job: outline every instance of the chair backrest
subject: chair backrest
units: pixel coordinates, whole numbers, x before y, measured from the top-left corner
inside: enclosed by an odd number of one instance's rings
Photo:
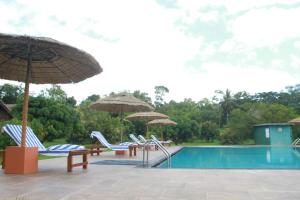
[[[5,132],[15,141],[18,146],[22,145],[21,144],[22,126],[20,125],[16,125],[8,124],[4,126],[3,125],[2,130]],[[26,147],[38,147],[39,151],[45,151],[46,149],[44,146],[36,136],[33,131],[30,127],[27,127],[26,132]]]
[[[140,145],[144,144],[133,134],[129,134],[129,137],[136,143]]]
[[[141,141],[145,143],[146,142],[148,141],[141,135],[137,136],[139,137]]]
[[[151,135],[152,139],[154,139],[158,141],[160,141],[155,137],[157,136]]]
[[[90,136],[92,137],[90,138],[92,138],[96,137],[102,145],[106,146],[106,147],[110,148],[111,145],[105,138],[102,134],[101,132],[97,131],[93,131]]]

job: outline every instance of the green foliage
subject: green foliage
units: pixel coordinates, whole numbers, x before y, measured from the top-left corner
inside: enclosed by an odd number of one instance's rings
[[[176,143],[199,141],[197,143],[210,143],[235,144],[253,143],[253,136],[252,129],[253,125],[263,123],[269,123],[286,122],[300,115],[300,83],[299,85],[286,87],[286,91],[280,92],[264,92],[251,95],[244,91],[233,94],[229,90],[223,91],[218,90],[215,97],[211,99],[203,99],[198,102],[189,99],[179,102],[171,101],[167,104],[164,100],[165,95],[169,92],[168,88],[161,86],[155,86],[155,101],[156,111],[166,114],[173,120],[177,122],[177,126],[157,127],[151,127],[148,133],[156,135],[159,139],[162,133],[165,140],[171,139]],[[29,101],[28,124],[34,131],[40,140],[47,144],[54,144],[58,139],[63,143],[67,142],[80,144],[93,143],[89,136],[92,131],[101,131],[112,144],[120,141],[120,133],[123,132],[123,140],[129,140],[128,135],[134,133],[146,135],[146,126],[144,121],[123,121],[122,123],[118,113],[113,113],[101,112],[90,109],[89,105],[101,97],[95,94],[89,96],[77,107],[75,97],[68,97],[59,85],[53,85],[52,87],[43,91],[38,97],[30,97]],[[8,84],[5,84],[0,87],[0,97],[6,103],[17,103],[12,112],[16,119],[9,122],[16,124],[20,124],[22,109],[22,87]],[[132,95],[152,105],[151,99],[147,93],[137,90],[132,93]],[[4,134],[0,134],[0,148],[13,144],[12,140]],[[298,125],[293,128],[293,137],[300,137],[300,129]],[[8,122],[2,122],[3,125]]]
[[[82,137],[89,138],[89,134],[93,131],[100,131],[107,139],[109,141],[113,143],[119,141],[120,141],[121,125],[120,118],[118,117],[111,117],[109,113],[105,112],[100,112],[89,108],[89,105],[81,105],[79,108],[80,115],[81,121],[84,127],[85,127],[85,131],[82,136]],[[125,131],[126,133],[126,128]]]
[[[167,87],[163,86],[155,86],[155,101],[154,103],[157,108],[162,106],[165,102],[164,101],[164,97],[166,93],[169,93],[169,89]]]
[[[246,103],[248,104],[241,105],[241,110],[240,108],[232,110],[231,116],[229,122],[226,127],[225,131],[220,135],[220,139],[223,144],[240,144],[244,140],[248,139],[253,138],[253,134],[252,129],[253,125],[257,124],[266,123],[275,123],[286,122],[295,117],[296,115],[293,109],[287,107],[283,105],[278,104],[274,104],[258,103],[252,104]]]
[[[149,93],[145,93],[138,90],[137,90],[135,91],[134,91],[132,95],[137,98],[151,105],[152,105],[152,101],[148,94]]]
[[[234,107],[235,106],[233,97],[232,97],[231,93],[228,89],[224,92],[220,90],[215,91],[216,94],[220,96],[221,94],[221,97],[219,97],[215,96],[215,99],[219,102],[221,110],[220,126],[221,125],[226,125],[228,123],[230,114]]]
[[[211,141],[215,140],[218,136],[219,134],[218,125],[215,123],[210,121],[206,121],[202,123],[201,128],[201,138],[207,141]]]
[[[80,105],[88,105],[93,102],[98,101],[96,100],[100,99],[100,96],[98,95],[93,94],[93,95],[88,96],[87,98],[80,103]]]
[[[221,133],[220,138],[221,144],[233,145],[234,144],[240,144],[242,140],[243,135],[242,134],[241,132],[237,132],[237,130],[235,129],[232,130],[227,128],[224,130],[225,131]]]
[[[4,133],[0,133],[0,149],[5,149],[7,145],[8,146],[14,146],[16,145],[14,141],[6,134]],[[11,119],[13,120],[4,121],[0,121],[0,128],[2,129],[3,126],[7,124],[12,124],[21,125],[22,123],[21,121],[16,119]]]
[[[29,102],[28,121],[32,123],[33,129],[37,129],[36,133],[42,141],[50,141],[56,138],[69,137],[70,141],[74,141],[72,135],[83,132],[84,131],[80,122],[79,114],[71,105],[61,101],[54,98],[49,98],[42,96],[36,97],[30,97]],[[18,119],[21,120],[22,107],[23,103],[21,100],[17,102],[17,104],[12,111],[13,115]],[[75,141],[80,142],[82,138]]]
[[[184,102],[177,103],[173,101],[172,101],[168,104],[166,104],[159,108],[158,112],[160,112],[172,117],[172,121],[173,120],[178,123],[177,126],[168,127],[168,131],[165,137],[165,139],[171,139],[176,143],[180,143],[184,141],[192,140],[200,137],[200,124],[201,116],[198,104],[194,102],[190,99],[185,99]]]
[[[59,85],[52,85],[52,87],[48,89],[47,89],[44,91],[42,91],[42,95],[41,96],[47,97],[54,100],[62,102],[65,102],[67,98],[67,94],[63,91]]]
[[[10,84],[5,84],[0,86],[0,98],[4,103],[9,104],[14,104],[16,103],[18,98],[23,95],[23,90],[21,86],[18,86]]]
[[[287,122],[291,119],[296,117],[296,114],[293,108],[290,108],[286,106],[279,104],[273,103],[275,104],[258,103],[252,108],[252,112],[257,120],[258,123],[274,123]]]

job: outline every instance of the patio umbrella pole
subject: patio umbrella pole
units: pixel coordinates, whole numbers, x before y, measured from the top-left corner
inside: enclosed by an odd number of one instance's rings
[[[122,110],[120,114],[121,124],[121,131],[120,135],[121,143],[123,142],[123,121],[124,115],[122,114],[124,114]]]
[[[146,123],[146,138],[149,139],[148,126]]]
[[[26,132],[27,122],[28,108],[29,90],[29,78],[31,74],[31,65],[32,59],[31,50],[31,46],[29,42],[28,47],[28,54],[27,65],[27,69],[25,83],[24,101],[23,103],[22,120],[22,134],[21,143],[21,147],[25,147],[26,145]]]

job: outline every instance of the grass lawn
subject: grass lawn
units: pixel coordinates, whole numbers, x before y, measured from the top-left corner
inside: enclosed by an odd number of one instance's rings
[[[222,145],[220,141],[218,140],[216,140],[208,142],[204,140],[194,140],[196,141],[186,142],[180,144],[178,145],[185,146],[209,146]],[[256,142],[252,139],[250,139],[243,141],[240,145],[254,145],[255,143]]]
[[[178,145],[185,146],[202,146],[217,145],[221,145],[220,141],[216,140],[208,142],[204,140],[196,140],[189,142],[185,142]]]
[[[48,156],[39,154],[38,157],[39,160],[51,159],[55,158],[64,157],[62,156]]]
[[[46,147],[46,148],[53,145],[62,144],[66,144],[67,143],[65,138],[61,138],[59,139],[54,139],[54,140],[50,142],[46,142],[42,144]]]

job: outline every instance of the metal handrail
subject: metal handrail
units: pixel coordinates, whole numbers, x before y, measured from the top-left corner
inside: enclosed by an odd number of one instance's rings
[[[299,144],[300,140],[300,138],[298,138],[296,139],[292,142],[293,147],[294,146],[295,146]]]
[[[168,164],[168,168],[171,168],[171,155],[169,151],[157,140],[155,136],[151,135],[152,141],[157,145],[159,149],[161,149],[165,156],[166,156]]]

